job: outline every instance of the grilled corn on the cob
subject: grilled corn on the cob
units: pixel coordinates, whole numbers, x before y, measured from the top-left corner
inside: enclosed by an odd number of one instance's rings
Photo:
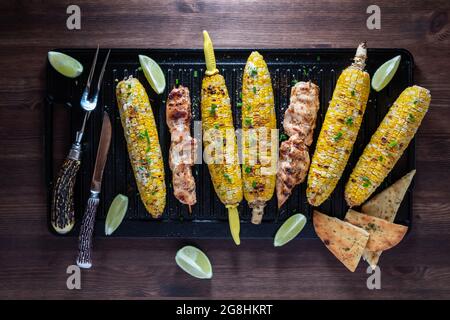
[[[164,177],[164,168],[155,121],[149,100],[144,88],[140,82],[134,78],[130,77],[120,82],[119,82],[116,88],[116,95],[130,160],[133,170],[139,192],[142,200],[148,212],[155,218],[160,216],[163,212],[166,200],[166,189]]]
[[[263,57],[258,52],[254,51],[249,57],[244,70],[242,92],[243,162],[242,173],[245,198],[252,209],[252,223],[257,224],[261,223],[265,205],[272,197],[274,192],[276,175],[276,161],[272,161],[271,129],[276,129],[276,117],[274,107],[274,99],[272,85],[269,71]]]
[[[229,215],[229,220],[231,233],[236,244],[240,244],[239,234],[240,230],[240,225],[239,216],[237,208],[243,197],[242,190],[242,181],[240,168],[238,159],[236,138],[234,128],[230,101],[225,81],[222,75],[218,74],[216,67],[212,43],[206,31],[203,31],[204,43],[205,59],[207,63],[207,69],[202,82],[201,101],[202,126],[203,130],[203,138],[205,149],[205,157],[208,157],[209,150],[215,150],[214,146],[218,146],[222,147],[222,157],[218,151],[210,154],[212,162],[208,163],[208,167],[212,180],[213,185],[217,195],[223,204],[227,207]]]
[[[424,117],[428,109],[431,100],[431,96],[429,90],[418,86],[413,86],[404,90],[390,109],[367,145],[353,170],[345,188],[345,197],[347,202],[350,207],[362,204],[375,191],[395,165],[414,136]]]
[[[324,202],[330,195],[336,186],[344,170],[350,155],[360,127],[368,98],[370,89],[370,77],[368,73],[364,71],[366,55],[366,48],[365,43],[361,43],[358,48],[354,59],[354,63],[343,71],[338,80],[324,120],[313,157],[308,176],[307,196],[308,200],[311,205],[317,206]]]

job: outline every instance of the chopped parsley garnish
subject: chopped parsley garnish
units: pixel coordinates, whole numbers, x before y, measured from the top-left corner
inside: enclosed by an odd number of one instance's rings
[[[367,177],[363,176],[361,179],[364,181],[363,186],[364,187],[369,187],[371,185],[371,181]]]
[[[252,124],[252,119],[250,118],[245,118],[245,124],[249,126],[253,125]]]
[[[355,96],[355,90],[352,90],[351,93],[352,96]]]
[[[350,126],[353,125],[353,118],[351,117],[349,117],[347,118],[345,123]]]
[[[378,159],[381,163],[384,159],[384,158],[381,154],[378,158]]]
[[[291,81],[292,86],[295,86],[298,82],[298,80],[294,79]]]
[[[157,192],[157,190],[155,190],[150,194],[155,195]]]
[[[245,166],[245,170],[244,168],[245,173],[249,174],[250,172],[251,174],[252,168],[249,166]]]
[[[151,164],[152,161],[150,157],[146,157],[146,160],[147,164]]]
[[[195,79],[196,78],[198,77],[198,72],[199,71],[195,70],[193,75]]]
[[[257,182],[255,181],[253,181],[252,184],[253,189],[255,189],[257,186]]]
[[[213,116],[216,114],[216,110],[218,106],[216,104],[212,104],[211,107],[210,111],[210,115]]]
[[[418,104],[419,100],[417,99],[416,98],[413,102],[414,105]]]
[[[250,76],[255,77],[257,74],[257,68],[255,67],[250,67],[250,68],[249,72]]]
[[[408,116],[408,121],[413,123],[414,121],[415,123],[415,118],[413,114],[410,113]]]
[[[256,94],[257,92],[257,90],[255,86],[253,88],[253,93]]]
[[[225,173],[223,175],[227,180],[229,183],[232,183],[232,180],[229,174]]]
[[[178,86],[179,84],[179,79],[175,79],[175,85]]]
[[[240,107],[238,108],[242,107],[242,102],[238,102],[236,105],[236,107]]]
[[[145,129],[144,135],[148,144],[150,144],[150,139],[147,129]]]
[[[240,95],[240,99],[242,99],[242,92],[240,92],[239,97]]]
[[[285,141],[289,138],[288,137],[285,133],[281,133],[280,136],[280,141]]]
[[[148,153],[150,150],[150,145],[148,145],[146,149],[146,153]]]
[[[339,141],[342,137],[343,133],[342,132],[338,132],[334,137],[335,138],[333,138],[335,142]]]
[[[371,230],[376,231],[377,227],[374,223],[368,223],[368,226],[367,226],[369,230]]]
[[[130,85],[132,84],[128,84],[128,89],[131,89],[132,86]]]
[[[219,129],[220,128],[219,124],[215,124],[214,127],[215,129]]]
[[[247,105],[246,109],[248,110],[246,111],[250,111],[251,109],[251,105]]]
[[[141,139],[146,139],[146,141],[149,145],[150,143],[150,139],[147,129],[145,131],[141,132],[138,133],[138,138]]]
[[[398,144],[396,140],[394,140],[389,143],[389,147],[392,148],[396,146],[398,145],[396,144]]]

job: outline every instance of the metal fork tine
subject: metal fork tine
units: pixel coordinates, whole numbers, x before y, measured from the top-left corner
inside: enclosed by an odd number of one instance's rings
[[[95,67],[99,51],[99,46],[98,44],[97,49],[93,60],[90,71],[86,85],[85,90],[89,91],[91,83],[95,69]]]
[[[102,81],[105,70],[109,57],[111,50],[108,50],[106,57],[102,66],[101,72],[99,76],[97,87],[97,91],[96,91],[95,95],[97,95],[100,89],[100,88]]]

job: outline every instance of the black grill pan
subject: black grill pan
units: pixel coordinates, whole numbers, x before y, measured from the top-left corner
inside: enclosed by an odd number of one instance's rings
[[[112,119],[113,137],[103,180],[101,199],[97,214],[96,235],[103,235],[105,217],[109,206],[115,196],[119,193],[129,196],[129,209],[123,222],[113,235],[120,236],[144,237],[221,238],[230,237],[226,211],[215,194],[206,164],[196,165],[193,170],[196,181],[198,202],[192,209],[192,214],[174,198],[171,183],[171,173],[168,167],[168,155],[170,136],[165,120],[165,103],[168,93],[177,81],[190,89],[194,116],[193,120],[200,120],[200,87],[205,68],[203,51],[195,49],[113,49],[107,66],[98,106],[91,116],[85,134],[81,168],[77,180],[75,193],[76,227],[68,235],[77,235],[81,219],[89,193],[89,187],[100,133],[103,110],[108,111]],[[163,216],[156,220],[150,217],[140,200],[129,161],[115,97],[115,85],[126,75],[134,75],[145,85],[150,98],[158,129],[165,165],[167,192],[167,205]],[[264,49],[258,51],[263,55],[270,69],[274,91],[278,128],[282,128],[283,115],[289,103],[290,89],[293,81],[312,81],[319,85],[321,106],[315,136],[316,140],[337,79],[341,71],[351,63],[355,49]],[[77,79],[67,79],[60,75],[47,63],[47,89],[45,115],[45,132],[46,178],[50,195],[54,177],[80,125],[82,113],[79,104],[79,99],[87,77],[86,71]],[[367,71],[372,75],[378,66],[397,55],[402,55],[400,67],[390,84],[380,92],[371,91],[362,126],[351,157],[341,180],[331,197],[318,209],[330,215],[343,218],[347,209],[343,194],[344,185],[355,163],[390,106],[404,89],[413,83],[413,59],[408,51],[401,49],[368,49]],[[303,213],[308,217],[308,223],[302,233],[302,238],[316,237],[311,222],[312,209],[307,203],[305,194],[306,182],[297,187],[281,211],[277,211],[275,195],[266,207],[262,224],[258,226],[250,224],[251,212],[244,200],[239,207],[242,238],[271,238],[282,222],[293,213]],[[226,80],[233,108],[236,129],[241,126],[240,109],[235,106],[240,99],[243,71],[250,49],[217,49],[216,53],[217,65]],[[147,55],[156,60],[166,74],[167,90],[158,97],[151,89],[139,67],[138,54]],[[403,156],[379,189],[380,191],[415,167],[415,145],[413,140]],[[408,192],[397,216],[397,222],[411,227],[412,209],[412,195]],[[95,49],[58,49],[79,60],[85,67],[89,68]],[[314,144],[310,148],[311,154],[315,148]],[[47,204],[50,209],[50,196]],[[101,55],[107,52],[101,49]]]

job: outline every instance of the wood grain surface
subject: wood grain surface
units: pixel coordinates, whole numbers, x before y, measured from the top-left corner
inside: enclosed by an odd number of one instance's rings
[[[254,1],[219,0],[211,1],[180,0],[172,1],[108,1],[5,0],[0,3],[0,299],[59,298],[68,299],[91,298],[196,298],[373,299],[413,299],[450,298],[450,85],[449,64],[450,44],[450,1],[396,0],[376,0],[381,9],[381,30],[367,30],[366,25],[366,9],[370,2],[360,0]],[[384,253],[381,260],[382,290],[367,290],[365,264],[361,263],[354,275],[348,272],[327,250],[319,240],[296,240],[282,248],[274,249],[269,241],[244,241],[238,249],[231,241],[207,240],[191,242],[207,253],[214,265],[214,277],[210,282],[192,279],[177,267],[174,260],[176,250],[188,242],[181,240],[123,239],[100,239],[95,241],[95,268],[82,272],[82,290],[66,289],[66,267],[74,263],[77,245],[75,238],[58,238],[49,233],[47,223],[46,189],[44,179],[43,135],[44,129],[43,107],[46,52],[57,47],[112,47],[175,48],[202,47],[201,30],[207,28],[212,35],[217,48],[251,47],[260,48],[354,47],[361,40],[368,40],[370,47],[401,47],[411,51],[416,62],[415,82],[430,89],[432,94],[431,107],[417,136],[417,171],[414,195],[414,227],[409,237],[397,247]],[[81,30],[69,31],[66,27],[66,7],[73,2],[81,7],[82,21]],[[61,154],[70,147],[66,144],[61,146]]]

